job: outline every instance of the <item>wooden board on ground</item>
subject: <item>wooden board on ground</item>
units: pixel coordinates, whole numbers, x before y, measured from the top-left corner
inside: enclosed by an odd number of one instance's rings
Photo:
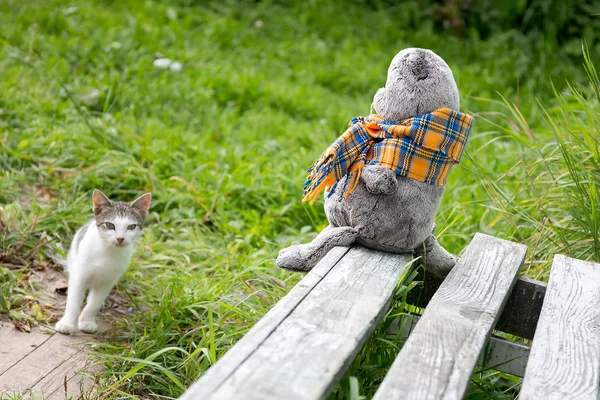
[[[544,304],[535,335],[521,392],[519,399],[597,399],[599,394],[600,354],[600,264],[591,263],[569,258],[558,254],[554,259]]]
[[[85,350],[81,349],[64,361],[48,374],[40,380],[32,387],[28,390],[28,394],[32,395],[38,395],[43,394],[45,399],[50,399],[55,392],[61,398],[68,398],[65,394],[65,380],[68,382],[82,371],[85,371],[88,363],[88,356]],[[67,394],[71,395],[76,399],[80,393],[77,383],[71,385],[67,384]]]
[[[53,393],[60,393],[60,398],[64,398],[63,384],[65,377],[69,380],[73,379],[77,374],[86,368],[87,353],[82,343],[88,338],[83,335],[69,336],[58,334],[45,334],[34,328],[30,334],[18,331],[10,324],[3,323],[0,327],[1,348],[2,356],[0,361],[4,367],[0,372],[0,393],[21,395],[44,394],[46,399]],[[69,392],[76,397],[79,392]],[[88,381],[93,382],[92,378],[86,377]]]
[[[235,346],[180,398],[183,400],[201,399],[318,399],[326,397],[343,374],[387,309],[401,274],[409,269],[412,256],[387,254],[356,246],[349,251],[336,248],[287,295],[292,299],[285,298],[252,329],[240,342],[241,346]],[[268,332],[263,331],[268,326]]]
[[[474,368],[515,282],[526,253],[526,246],[505,241],[481,234],[477,234],[457,264],[444,281],[436,293],[384,379],[374,399],[461,399],[471,378]]]
[[[24,333],[17,330],[12,323],[0,321],[0,376],[8,369],[15,365],[22,359],[32,352],[51,337],[34,329],[31,333]]]
[[[80,332],[73,336],[67,336],[56,334],[52,331],[48,334],[41,332],[39,327],[34,327],[30,333],[21,332],[15,329],[12,323],[0,320],[0,393],[20,394],[29,398],[31,393],[38,394],[39,390],[43,391],[45,400],[65,399],[65,393],[76,399],[80,397],[80,386],[93,392],[94,380],[88,375],[98,371],[92,365],[83,363],[82,358],[87,358],[86,346],[82,343],[94,340],[95,336],[86,335]],[[35,284],[36,290],[33,294],[39,303],[47,305],[56,316],[63,313],[67,296],[58,293],[57,289],[66,286],[68,280],[66,274],[52,266],[47,266],[41,269],[27,269],[28,281]],[[120,293],[113,291],[105,302],[105,307],[100,314],[131,315],[130,305],[127,297]],[[107,326],[102,318],[97,318],[101,331]],[[65,392],[64,385],[65,377],[67,381],[67,391]]]
[[[97,395],[97,384],[90,374],[100,369],[94,367],[90,368],[88,363],[84,368],[86,369],[79,371],[69,378],[66,384],[66,391],[64,385],[43,400],[62,400],[70,398],[74,399],[91,399],[102,398]]]

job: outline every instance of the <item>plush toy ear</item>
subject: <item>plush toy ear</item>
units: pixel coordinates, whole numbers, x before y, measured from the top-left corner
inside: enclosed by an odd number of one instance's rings
[[[94,189],[93,194],[93,210],[95,214],[101,213],[100,212],[104,209],[112,205],[112,203],[108,198],[107,196],[103,194],[100,190],[96,189]]]
[[[130,207],[135,208],[141,213],[141,215],[145,217],[147,214],[150,206],[151,198],[151,193],[145,193],[145,194],[137,198],[137,199],[130,203]]]

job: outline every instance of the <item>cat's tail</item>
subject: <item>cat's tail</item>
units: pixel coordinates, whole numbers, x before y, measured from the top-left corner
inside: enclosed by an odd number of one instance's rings
[[[68,263],[67,258],[62,257],[56,254],[55,250],[52,247],[48,245],[46,247],[46,254],[54,263],[63,267],[64,271],[68,271]]]

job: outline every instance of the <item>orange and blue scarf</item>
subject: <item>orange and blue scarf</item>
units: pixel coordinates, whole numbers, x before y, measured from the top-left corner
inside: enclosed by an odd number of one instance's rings
[[[399,121],[385,121],[376,115],[354,118],[345,133],[334,142],[309,169],[309,175],[304,185],[304,201],[314,202],[322,190],[329,190],[329,196],[333,193],[338,183],[344,176],[348,177],[344,190],[344,199],[353,192],[358,183],[364,165],[378,165],[393,170],[396,174],[434,185],[444,185],[451,167],[459,162],[468,138],[474,117],[449,109],[441,108],[430,113]]]

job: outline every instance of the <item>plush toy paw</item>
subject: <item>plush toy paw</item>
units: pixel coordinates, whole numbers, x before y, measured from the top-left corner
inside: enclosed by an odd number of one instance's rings
[[[327,226],[310,244],[304,244],[294,245],[281,250],[276,261],[276,265],[281,268],[298,272],[308,272],[333,248],[337,246],[349,246],[355,241],[359,231],[352,227],[335,227]]]
[[[379,194],[390,195],[396,192],[398,185],[396,174],[391,170],[387,168],[379,166],[365,166],[361,173],[361,177],[368,191],[373,194]]]
[[[303,244],[298,244],[285,248],[280,251],[276,261],[276,265],[281,268],[297,272],[307,272],[312,269],[318,260],[314,262],[310,259],[313,252],[309,245]]]
[[[439,244],[434,236],[430,235],[425,241],[424,243],[416,248],[414,254],[415,257],[421,257],[421,262],[425,267],[425,271],[433,274],[439,277],[446,277],[455,265],[458,260],[458,258],[449,253]]]
[[[70,335],[76,332],[76,327],[69,321],[67,321],[63,318],[57,322],[54,329],[60,333]]]

